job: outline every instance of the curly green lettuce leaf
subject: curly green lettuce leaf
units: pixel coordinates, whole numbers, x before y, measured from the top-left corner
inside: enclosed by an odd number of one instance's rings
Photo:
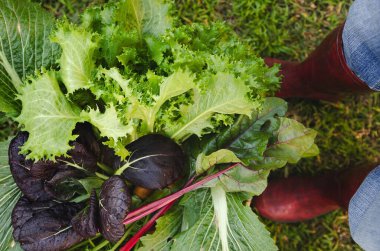
[[[174,97],[178,96],[186,92],[195,87],[194,80],[190,73],[186,71],[178,70],[168,77],[164,79],[160,85],[160,90],[158,96],[153,97],[155,102],[153,105],[144,109],[145,110],[144,114],[145,116],[144,120],[146,121],[149,133],[154,131],[154,125],[159,111],[162,105],[170,99]]]
[[[133,134],[133,127],[126,125],[122,124],[122,123],[118,117],[117,111],[113,105],[111,105],[105,108],[105,112],[103,113],[98,109],[91,109],[88,111],[82,111],[81,115],[83,119],[89,122],[96,127],[99,131],[102,137],[106,137],[115,141],[116,141],[120,138],[125,137],[129,134]]]
[[[193,104],[186,107],[182,112],[183,116],[180,120],[175,122],[175,124],[170,124],[166,129],[166,133],[171,137],[179,142],[184,140],[193,134],[194,134],[200,137],[202,135],[202,131],[207,128],[212,128],[211,118],[213,114],[217,113],[226,114],[243,114],[249,116],[251,115],[253,110],[260,108],[260,103],[250,101],[247,96],[249,89],[240,79],[236,78],[231,74],[219,72],[211,78],[206,90],[203,92],[195,92]]]
[[[8,162],[8,149],[10,141],[0,142],[0,192],[1,196],[0,203],[0,250],[21,250],[21,248],[17,245],[13,239],[12,235],[13,229],[11,222],[11,215],[14,207],[18,200],[21,196],[21,193],[13,179]]]
[[[59,60],[61,77],[69,95],[79,89],[88,89],[92,84],[92,76],[95,66],[94,53],[97,47],[96,36],[83,28],[64,22],[59,25],[52,39],[52,41],[59,44],[62,49],[62,54]]]
[[[20,103],[16,98],[18,92],[21,86],[21,80],[39,70],[43,67],[48,68],[54,64],[60,53],[58,46],[49,40],[49,36],[55,25],[54,17],[42,8],[39,4],[21,0],[4,0],[0,2],[0,100],[0,111],[5,113],[11,117],[16,117],[22,109]]]
[[[22,108],[20,116],[15,119],[20,123],[25,131],[29,132],[29,138],[21,149],[21,153],[26,154],[28,158],[37,160],[46,158],[52,160],[57,156],[66,155],[67,151],[71,149],[69,142],[76,139],[77,135],[73,135],[72,132],[78,122],[82,121],[79,108],[70,102],[65,96],[60,89],[56,77],[56,73],[51,71],[43,74],[37,78],[32,80],[22,88],[22,92],[19,98],[22,103]]]

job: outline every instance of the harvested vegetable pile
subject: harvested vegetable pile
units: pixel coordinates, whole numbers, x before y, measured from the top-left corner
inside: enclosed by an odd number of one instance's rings
[[[61,250],[133,250],[273,250],[277,249],[268,232],[249,206],[250,199],[264,191],[269,171],[319,153],[314,141],[316,132],[285,116],[287,108],[285,100],[271,97],[278,87],[277,67],[270,68],[223,23],[215,23],[208,26],[197,24],[186,26],[176,24],[168,15],[170,6],[159,1],[135,0],[112,1],[104,5],[90,8],[83,13],[81,24],[73,24],[66,20],[55,20],[37,5],[26,0],[5,0],[0,3],[2,19],[0,23],[0,110],[19,124],[20,131],[13,141],[0,143],[0,238],[0,250]]]

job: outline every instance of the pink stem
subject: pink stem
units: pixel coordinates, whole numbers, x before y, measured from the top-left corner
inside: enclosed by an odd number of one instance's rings
[[[215,178],[216,178],[238,165],[241,163],[237,163],[229,167],[212,175],[208,176],[192,185],[186,187],[180,190],[175,193],[163,198],[141,207],[129,213],[123,222],[123,224],[129,224],[134,222],[159,209],[167,205],[181,197],[183,195],[191,191],[196,189]]]
[[[164,214],[174,205],[175,201],[173,201],[164,207],[159,210],[140,230],[119,250],[122,251],[130,251],[138,242],[143,235],[155,224],[156,220]]]
[[[145,216],[150,213],[145,212],[152,212],[159,209],[159,211],[138,231],[119,251],[130,251],[138,242],[143,235],[155,224],[156,220],[168,211],[174,204],[176,199],[177,199],[186,193],[191,191],[197,188],[211,180],[220,176],[238,165],[241,165],[241,163],[237,163],[215,174],[209,176],[197,182],[192,185],[189,185],[194,179],[189,180],[183,189],[173,194],[149,204],[142,207],[132,212],[134,216],[125,218],[124,224],[128,224],[133,222]],[[135,216],[138,212],[144,216]]]

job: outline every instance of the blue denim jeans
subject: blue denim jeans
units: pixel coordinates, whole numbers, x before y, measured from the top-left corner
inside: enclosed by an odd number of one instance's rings
[[[354,73],[373,90],[380,91],[380,0],[356,0],[350,8],[343,31],[343,48],[347,64]],[[352,237],[365,251],[380,251],[380,166],[378,166],[365,179],[353,197],[350,202],[348,211],[349,215],[349,224]]]
[[[343,45],[346,61],[351,70],[373,90],[380,91],[380,0],[356,0],[350,8],[343,31]]]
[[[380,165],[368,175],[353,197],[350,202],[348,211],[349,215],[349,224],[352,238],[366,251],[380,251]]]

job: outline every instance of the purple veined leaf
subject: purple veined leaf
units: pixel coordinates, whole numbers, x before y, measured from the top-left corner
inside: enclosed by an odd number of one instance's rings
[[[71,220],[71,224],[72,224],[74,230],[83,237],[87,239],[95,236],[99,231],[99,204],[95,190],[93,190],[90,197],[89,202],[89,204]]]
[[[150,189],[161,189],[166,187],[185,175],[186,169],[185,160],[185,156],[179,145],[169,138],[158,134],[150,134],[140,138],[126,146],[127,150],[131,153],[131,156],[127,163],[123,162],[120,164],[121,168],[117,172],[123,169],[123,166],[128,165],[128,166],[120,175],[135,185]]]
[[[101,232],[104,238],[114,243],[121,239],[124,234],[125,230],[124,226],[123,221],[127,214],[130,210],[132,202],[131,201],[131,196],[129,190],[127,186],[121,177],[117,175],[113,176],[103,183],[100,194],[99,199],[100,222]]]
[[[37,178],[33,177],[30,171],[33,164],[32,160],[27,160],[24,155],[19,154],[20,148],[26,141],[28,137],[28,133],[24,132],[20,132],[11,142],[9,146],[9,152],[8,152],[10,168],[14,179],[17,185],[23,193],[27,198],[33,201],[46,201],[54,198],[44,190],[44,182],[41,178]]]
[[[41,202],[31,202],[25,197],[21,197],[12,212],[12,224],[14,229],[13,236],[15,241],[19,242],[24,250],[29,251],[52,250],[64,250],[84,240],[82,236],[75,232],[71,225],[71,220],[83,207],[83,205],[75,203],[59,203],[55,201]]]

